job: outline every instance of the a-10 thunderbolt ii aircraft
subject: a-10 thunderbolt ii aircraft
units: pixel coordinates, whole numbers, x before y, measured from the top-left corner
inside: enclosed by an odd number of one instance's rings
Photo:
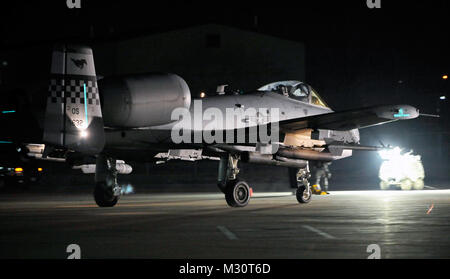
[[[143,74],[97,79],[92,49],[84,46],[63,45],[55,47],[52,56],[51,76],[44,123],[43,141],[45,148],[40,156],[45,159],[62,154],[70,162],[84,161],[88,158],[95,159],[95,184],[94,197],[97,204],[102,207],[114,206],[118,201],[121,190],[117,182],[117,174],[121,172],[117,160],[158,161],[176,158],[186,160],[219,159],[218,187],[225,195],[226,202],[233,207],[242,207],[248,204],[251,194],[249,185],[238,178],[239,171],[238,164],[240,160],[248,163],[278,165],[296,169],[297,190],[296,195],[299,203],[308,203],[312,197],[309,182],[309,161],[331,161],[351,156],[353,150],[376,150],[377,147],[360,146],[358,129],[399,120],[416,118],[420,114],[417,109],[408,105],[387,105],[336,112],[330,109],[313,88],[300,81],[284,81],[268,84],[252,92],[236,95],[219,95],[191,101],[190,89],[182,78],[174,74]]]

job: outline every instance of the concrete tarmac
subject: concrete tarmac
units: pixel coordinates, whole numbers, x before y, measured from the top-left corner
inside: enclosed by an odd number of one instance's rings
[[[80,194],[49,195],[39,194],[10,194],[0,196],[0,258],[67,258],[69,254],[65,250],[70,243],[80,245],[82,258],[238,258],[352,258],[365,259],[375,252],[367,247],[375,243],[379,249],[381,258],[450,258],[450,190],[425,190],[421,191],[351,191],[333,192],[326,196],[314,196],[310,204],[302,205],[298,204],[295,197],[289,193],[256,193],[246,208],[229,208],[221,194],[138,194],[123,196],[115,208],[98,208],[90,195]]]

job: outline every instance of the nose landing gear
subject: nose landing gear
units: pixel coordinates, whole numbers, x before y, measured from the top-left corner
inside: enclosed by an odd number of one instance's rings
[[[305,168],[301,169],[299,169],[296,176],[297,178],[297,183],[298,187],[296,191],[296,197],[298,202],[301,203],[309,203],[311,200],[312,196],[312,192],[308,179],[311,175],[310,174],[308,164]]]

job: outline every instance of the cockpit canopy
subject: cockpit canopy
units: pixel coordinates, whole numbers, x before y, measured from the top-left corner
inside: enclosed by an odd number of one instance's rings
[[[324,107],[329,108],[327,104],[323,101],[316,91],[310,86],[305,83],[298,81],[293,80],[289,81],[280,81],[271,83],[263,86],[257,90],[260,91],[270,91],[278,93],[290,98],[307,103]]]

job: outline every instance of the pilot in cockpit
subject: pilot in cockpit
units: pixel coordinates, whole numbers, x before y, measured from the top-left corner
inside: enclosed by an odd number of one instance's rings
[[[292,98],[300,101],[309,103],[309,99],[310,93],[309,87],[303,83],[301,83],[291,87],[290,95]]]
[[[298,81],[293,80],[284,81],[274,82],[266,85],[258,89],[258,91],[268,91],[277,92],[277,93],[292,99],[322,107],[329,108],[327,104],[323,101],[315,90],[305,83]]]
[[[307,102],[309,101],[309,94],[310,96],[309,88],[308,86],[302,83],[295,85],[294,86],[290,85],[281,84],[276,87],[276,91],[281,94],[287,97],[290,97],[297,100]]]
[[[276,91],[277,91],[281,94],[287,97],[289,96],[289,92],[290,86],[283,85],[279,85],[276,87]]]

